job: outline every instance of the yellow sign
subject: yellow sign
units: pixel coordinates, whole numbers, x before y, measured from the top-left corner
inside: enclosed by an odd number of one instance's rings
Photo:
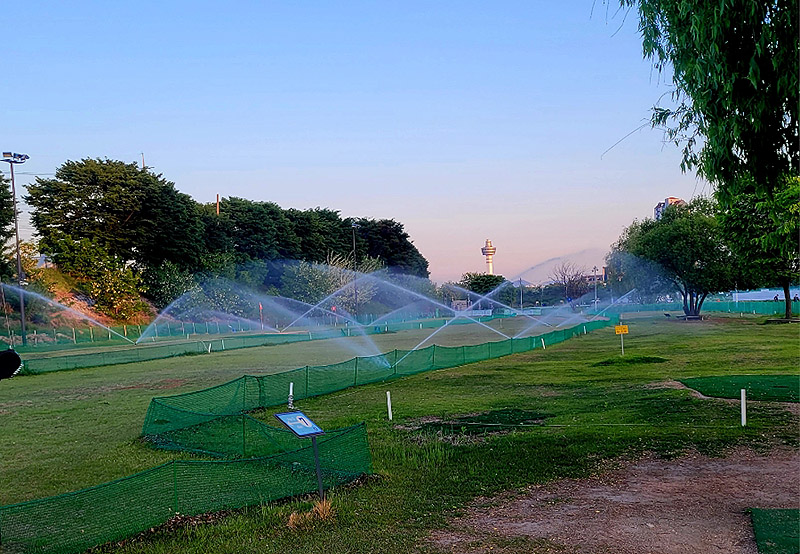
[[[615,334],[619,335],[624,334],[628,334],[628,325],[616,325],[615,328]]]

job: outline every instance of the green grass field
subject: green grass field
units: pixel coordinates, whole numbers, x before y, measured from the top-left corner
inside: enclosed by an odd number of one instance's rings
[[[760,554],[796,554],[800,549],[800,509],[771,510],[753,509],[751,514],[756,542]]]
[[[597,363],[619,358],[619,342],[612,327],[542,350],[348,390],[301,402],[300,407],[325,428],[341,427],[366,420],[376,476],[360,486],[332,493],[337,519],[297,532],[285,527],[290,512],[309,506],[301,501],[245,509],[211,525],[158,533],[115,550],[122,552],[379,552],[392,553],[412,551],[430,530],[441,526],[471,498],[559,478],[582,476],[602,469],[617,456],[647,451],[673,457],[690,448],[716,455],[739,443],[763,450],[779,444],[798,445],[797,418],[776,404],[751,404],[746,429],[739,426],[738,406],[694,398],[689,391],[672,388],[664,383],[694,377],[755,373],[767,375],[798,374],[796,327],[759,325],[757,320],[718,319],[701,322],[675,322],[662,318],[627,317],[626,358],[637,356],[666,359],[660,363]],[[153,450],[137,440],[150,397],[206,388],[248,373],[258,374],[339,361],[360,353],[336,341],[317,341],[17,378],[0,383],[0,431],[6,442],[0,479],[0,503],[4,504],[66,492],[121,477],[173,458],[176,454]],[[396,424],[413,424],[419,417],[436,416],[451,420],[495,410],[522,410],[546,415],[543,424],[488,436],[483,440],[442,441],[423,429],[401,429],[385,420],[385,390],[391,390]],[[497,340],[488,330],[463,325],[439,333],[433,343],[455,345]],[[379,351],[413,347],[429,333],[413,331],[374,336]],[[271,410],[253,415],[272,422]]]
[[[751,375],[739,375],[704,377],[681,379],[685,385],[707,396],[739,399],[741,389],[746,389],[746,400],[765,401],[800,402],[800,375]]]

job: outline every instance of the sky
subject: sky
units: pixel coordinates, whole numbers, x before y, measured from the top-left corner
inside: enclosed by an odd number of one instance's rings
[[[214,202],[216,194],[274,202],[285,208],[329,207],[348,217],[391,218],[403,223],[414,244],[429,261],[432,280],[456,280],[465,272],[486,270],[480,249],[488,237],[497,248],[494,271],[512,279],[554,257],[597,265],[623,229],[636,218],[652,217],[655,204],[670,195],[687,199],[709,192],[708,184],[680,171],[680,151],[647,123],[652,106],[668,100],[669,80],[643,59],[636,16],[592,0],[566,2],[514,1],[370,1],[90,2],[28,2],[3,23],[4,71],[0,82],[2,149],[29,154],[31,160],[16,169],[19,190],[39,175],[47,177],[65,160],[107,158],[146,164],[199,202]]]

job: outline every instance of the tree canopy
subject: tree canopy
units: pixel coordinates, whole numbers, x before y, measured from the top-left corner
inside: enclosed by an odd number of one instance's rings
[[[659,220],[646,219],[642,221],[634,221],[622,234],[614,250],[649,262],[657,266],[659,278],[668,279],[683,299],[684,314],[697,317],[708,294],[733,289],[737,281],[743,282],[745,278],[739,264],[723,239],[719,224],[715,216],[715,205],[704,198],[698,198],[685,206],[669,206]]]
[[[787,319],[792,312],[788,292],[789,273],[797,274],[797,222],[800,209],[797,184],[800,177],[800,100],[800,79],[798,75],[800,6],[797,0],[724,0],[720,2],[698,2],[690,0],[621,0],[621,5],[638,9],[644,55],[652,60],[658,71],[672,76],[674,106],[653,108],[652,125],[664,128],[667,137],[683,149],[683,169],[695,169],[713,184],[722,212],[723,229],[733,247],[755,265],[762,266],[763,284],[775,284],[775,278],[784,287]]]
[[[37,178],[25,198],[32,208],[32,222],[40,238],[40,249],[77,276],[82,271],[87,278],[91,271],[80,255],[81,248],[91,246],[94,258],[116,271],[133,270],[141,280],[141,289],[159,308],[167,305],[178,295],[200,283],[219,278],[232,279],[255,290],[274,291],[284,286],[283,275],[291,260],[319,263],[353,258],[388,267],[390,272],[428,278],[428,263],[412,243],[402,224],[390,219],[342,218],[338,212],[320,207],[308,210],[283,209],[275,203],[232,197],[221,199],[218,212],[216,203],[199,204],[160,175],[132,164],[113,160],[88,158],[78,161],[67,161],[58,168],[53,178]],[[4,221],[13,218],[6,181],[0,176],[0,233],[5,232]],[[353,222],[358,224],[355,235],[357,250],[353,252]],[[359,292],[359,304],[366,301],[367,290]]]

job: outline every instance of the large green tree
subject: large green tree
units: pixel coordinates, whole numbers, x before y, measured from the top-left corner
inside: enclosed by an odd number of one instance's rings
[[[202,229],[196,205],[187,195],[178,192],[172,183],[146,169],[140,169],[136,164],[106,159],[87,159],[79,161],[67,161],[57,169],[54,178],[37,178],[33,184],[28,186],[28,195],[24,198],[32,208],[31,216],[32,224],[41,238],[40,245],[43,251],[52,254],[65,237],[78,241],[85,239],[100,247],[111,256],[125,262],[134,261],[144,265],[156,265],[168,259],[181,267],[196,264],[202,248]]]
[[[425,278],[429,277],[428,261],[424,258],[411,241],[402,224],[390,219],[375,220],[371,219],[359,219],[355,222],[360,226],[357,235],[357,247],[359,242],[363,244],[367,255],[381,259],[391,272],[403,273]]]
[[[633,222],[623,233],[615,247],[617,251],[650,262],[658,267],[663,278],[669,279],[674,287],[682,296],[684,313],[688,316],[698,316],[708,294],[733,289],[736,283],[744,280],[743,272],[739,271],[740,265],[723,239],[713,202],[698,197],[687,206],[672,206],[666,209],[659,220],[647,219]]]
[[[800,172],[800,101],[800,80],[798,76],[800,4],[797,0],[725,0],[702,2],[695,0],[620,0],[623,6],[635,7],[638,11],[645,56],[651,59],[658,70],[671,76],[673,85],[672,106],[654,108],[652,124],[664,128],[668,138],[683,148],[683,169],[695,168],[716,187],[716,195],[723,211],[736,211],[737,226],[725,228],[735,231],[730,241],[753,261],[785,267],[797,262],[797,233],[786,233],[786,222],[796,217],[793,189]],[[789,318],[791,306],[787,295],[786,310]]]

